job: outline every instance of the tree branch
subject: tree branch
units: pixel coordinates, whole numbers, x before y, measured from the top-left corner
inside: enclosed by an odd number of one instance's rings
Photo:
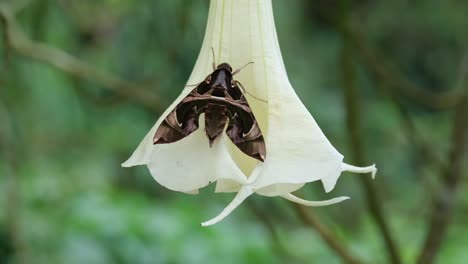
[[[448,167],[441,172],[443,179],[442,185],[433,201],[433,208],[431,214],[430,221],[426,238],[417,262],[419,264],[429,264],[434,263],[446,233],[447,228],[452,216],[456,200],[456,196],[458,189],[458,184],[462,176],[464,161],[468,154],[468,87],[466,87],[462,103],[458,105],[455,111],[455,116],[453,122],[453,131],[451,151],[449,157],[450,163]]]
[[[367,39],[360,29],[360,27],[356,25],[356,21],[350,20],[340,29],[347,38],[351,40],[360,56],[355,56],[360,59],[363,64],[367,66],[375,76],[377,78],[388,85],[391,89],[388,91],[397,96],[404,96],[421,105],[434,109],[444,109],[453,107],[458,104],[463,93],[462,89],[455,89],[447,92],[437,93],[428,92],[425,88],[419,86],[408,79],[400,72],[395,69],[385,60],[384,56],[372,48]]]
[[[320,221],[317,217],[308,207],[294,203],[293,203],[296,213],[300,219],[303,223],[314,228],[330,248],[335,251],[338,256],[342,259],[344,263],[353,264],[360,264],[365,263],[358,259],[350,252],[347,249],[344,245],[340,243],[339,239],[324,225]]]
[[[284,246],[282,242],[279,234],[276,228],[274,223],[269,215],[265,214],[260,207],[256,205],[254,201],[248,199],[247,206],[257,218],[259,222],[263,224],[269,233],[272,240],[272,245],[273,249],[278,255],[285,263],[302,263],[305,261],[300,259],[296,256],[291,254]]]
[[[358,92],[355,86],[355,71],[351,55],[350,45],[349,44],[348,39],[344,38],[343,42],[342,59],[341,66],[342,64],[343,83],[347,125],[350,136],[349,141],[353,160],[357,165],[364,166],[365,164],[365,152],[363,147],[361,130],[360,122],[361,124],[359,105],[360,105]],[[399,251],[395,241],[391,234],[390,228],[387,222],[380,204],[382,204],[373,185],[370,178],[366,177],[360,177],[361,184],[365,192],[366,200],[368,208],[382,235],[388,252],[391,263],[398,264],[402,263]]]
[[[12,137],[13,133],[12,124],[12,118],[10,118],[9,113],[1,100],[0,101],[0,150],[4,150],[5,158],[5,168],[6,184],[5,189],[6,203],[4,207],[4,212],[7,230],[8,239],[10,239],[14,250],[13,254],[14,262],[17,263],[30,263],[30,254],[21,227],[21,214],[20,210],[22,201],[20,179],[17,173],[18,169],[18,163],[16,149],[17,149],[13,142],[15,142]]]
[[[120,79],[109,73],[101,71],[95,68],[90,64],[80,60],[61,50],[44,44],[33,41],[27,38],[23,31],[19,27],[10,8],[5,4],[0,4],[0,17],[4,22],[4,27],[6,34],[9,47],[16,52],[21,55],[28,58],[34,59],[52,66],[69,75],[90,81],[100,84],[104,88],[118,95],[129,99],[140,104],[153,111],[162,112],[167,104],[154,94],[149,92],[137,85]]]
[[[360,56],[357,56],[366,67],[383,85],[400,112],[408,132],[424,154],[424,158],[441,166],[442,175],[444,175],[442,185],[433,199],[434,205],[430,220],[427,236],[418,261],[419,264],[429,264],[434,262],[440,247],[452,214],[458,181],[461,177],[461,166],[463,158],[463,153],[466,153],[466,145],[468,130],[468,121],[466,113],[468,113],[466,90],[463,85],[468,77],[468,70],[467,55],[462,61],[462,66],[456,84],[451,91],[443,93],[431,93],[409,81],[399,72],[393,69],[377,51],[373,50],[358,27],[351,23],[345,26],[342,34],[352,40]],[[448,166],[435,155],[431,147],[418,136],[407,111],[399,101],[397,97],[402,95],[411,99],[415,102],[434,109],[440,109],[456,107],[456,117],[454,121],[454,132],[450,162]]]
[[[7,76],[7,72],[9,67],[10,61],[10,49],[8,41],[8,38],[6,30],[2,30],[1,35],[1,39],[3,46],[3,55],[2,53],[3,58],[3,62],[1,66],[0,73],[0,89],[2,88],[3,84],[4,83]],[[6,20],[2,17],[0,15],[0,28],[6,28]]]
[[[10,6],[11,6],[11,10],[16,14],[20,12],[28,6],[32,1],[33,0],[12,0]]]

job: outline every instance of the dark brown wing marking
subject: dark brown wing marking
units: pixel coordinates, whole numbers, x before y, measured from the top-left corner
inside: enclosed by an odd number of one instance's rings
[[[233,143],[245,154],[263,162],[266,156],[266,149],[264,139],[257,122],[243,94],[236,103],[237,103],[243,106],[242,108],[231,105],[228,110],[231,111],[231,118],[226,133]],[[231,90],[237,89],[240,94],[240,87],[235,86]]]
[[[177,117],[176,110],[172,111],[161,124],[157,130],[154,136],[153,141],[154,144],[159,144],[170,143],[175,142],[187,136],[193,132],[198,129],[198,117],[196,107],[194,107],[186,114],[183,120],[183,123],[179,123]]]
[[[210,148],[215,140],[223,131],[228,123],[226,134],[230,139],[241,151],[247,155],[263,162],[266,156],[266,152],[264,139],[257,122],[245,97],[235,82],[228,82],[233,79],[224,75],[215,75],[216,72],[209,76],[186,96],[168,115],[157,129],[153,139],[153,144],[163,144],[175,142],[182,139],[197,130],[199,126],[199,115],[205,112],[205,132],[209,140]],[[217,83],[221,83],[222,86],[213,87],[212,76],[215,76]],[[224,83],[234,83],[229,87],[225,87]]]
[[[199,116],[199,110],[196,104],[191,103],[193,98],[196,97],[196,88],[186,97],[171,111],[158,128],[154,136],[153,141],[154,144],[159,144],[172,143],[182,139],[197,130],[199,126],[198,120]]]

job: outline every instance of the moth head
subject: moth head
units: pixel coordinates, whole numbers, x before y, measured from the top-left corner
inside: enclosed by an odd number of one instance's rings
[[[232,72],[232,67],[227,63],[222,63],[218,65],[217,68],[218,69],[224,69],[230,72]]]

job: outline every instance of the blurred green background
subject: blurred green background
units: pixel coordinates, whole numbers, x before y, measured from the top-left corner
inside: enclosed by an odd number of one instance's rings
[[[297,207],[282,199],[253,196],[224,221],[212,227],[202,229],[199,223],[217,214],[232,198],[234,194],[214,194],[212,185],[203,189],[200,195],[189,195],[170,191],[156,184],[145,167],[124,169],[119,166],[131,153],[161,113],[183,88],[197,57],[204,35],[209,1],[165,0],[30,0],[0,0],[0,201],[0,263],[391,263],[468,263],[468,196],[463,185],[468,171],[463,123],[462,91],[466,86],[468,43],[468,0],[373,1],[305,0],[300,1],[272,0],[278,36],[289,77],[297,93],[335,147],[343,153],[349,163],[367,164],[376,163],[379,169],[377,180],[370,182],[366,176],[344,174],[331,194],[325,195],[321,186],[313,182],[302,189],[301,195],[312,200],[348,194],[352,199],[338,205],[313,209]],[[425,251],[435,255],[426,259],[420,255]]]

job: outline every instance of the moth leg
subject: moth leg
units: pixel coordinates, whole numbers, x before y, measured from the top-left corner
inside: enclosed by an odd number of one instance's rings
[[[213,56],[213,60],[212,65],[213,71],[216,70],[216,64],[215,53],[213,47],[211,47],[212,54]]]
[[[234,80],[234,84],[238,86],[242,89],[243,93],[245,93],[260,101],[267,103],[268,103],[267,101],[259,98],[255,96],[248,92],[238,80]]]

